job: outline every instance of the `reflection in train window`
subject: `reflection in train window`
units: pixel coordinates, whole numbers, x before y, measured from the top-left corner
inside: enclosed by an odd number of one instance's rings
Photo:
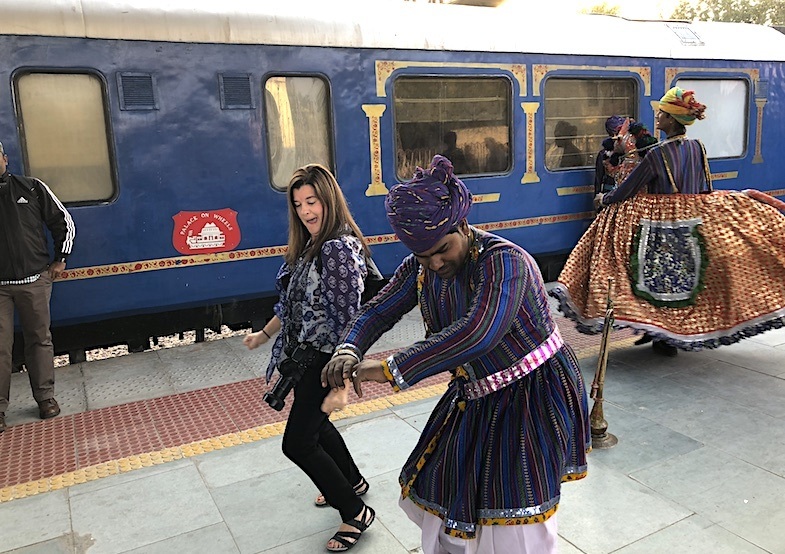
[[[285,190],[294,171],[305,164],[318,163],[328,168],[333,169],[332,158],[329,99],[328,86],[322,78],[307,76],[276,76],[268,79],[265,83],[265,108],[271,178],[273,186],[281,190]]]
[[[397,163],[396,167],[398,179],[410,179],[416,166],[427,167],[435,154],[441,154],[450,159],[457,174],[507,173],[511,167],[510,147],[511,83],[507,78],[467,77],[448,78],[428,77],[401,77],[395,81],[393,94],[396,131]]]
[[[690,138],[699,139],[703,142],[709,158],[726,158],[743,156],[746,150],[746,143],[749,107],[749,94],[747,81],[740,79],[694,80],[680,79],[674,84],[685,90],[693,90],[698,101],[706,105],[713,115],[690,126],[687,133]]]
[[[551,78],[546,81],[544,90],[545,106],[545,164],[547,169],[552,170],[593,166],[602,142],[607,136],[604,125],[606,119],[612,115],[620,115],[636,117],[636,85],[633,79],[599,79]]]
[[[87,203],[108,201],[115,196],[114,172],[111,160],[103,81],[93,74],[39,73],[27,73],[18,77],[15,83],[17,103],[23,130],[22,141],[26,164],[25,171],[46,183],[63,203]]]

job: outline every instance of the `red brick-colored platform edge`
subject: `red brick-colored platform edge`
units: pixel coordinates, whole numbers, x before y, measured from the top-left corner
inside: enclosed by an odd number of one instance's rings
[[[281,412],[275,411],[260,399],[269,388],[260,377],[240,382],[74,414],[49,420],[9,427],[0,437],[0,502],[7,501],[57,489],[92,480],[281,434],[288,416],[290,400]],[[398,394],[393,394],[388,384],[363,383],[363,399],[350,394],[351,404],[330,418],[340,419],[369,413],[443,394],[450,375],[442,374],[428,379]],[[581,358],[597,354],[600,337],[579,335],[571,325],[561,325],[562,335]],[[626,346],[633,341],[631,333],[617,332],[613,334],[613,347]],[[380,360],[393,352],[381,352],[371,356]]]

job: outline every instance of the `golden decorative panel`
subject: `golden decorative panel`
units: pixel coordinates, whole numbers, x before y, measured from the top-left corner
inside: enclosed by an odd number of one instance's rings
[[[521,181],[522,184],[538,183],[540,179],[536,171],[535,162],[535,115],[539,108],[540,103],[534,102],[524,102],[520,104],[526,115],[526,171]]]
[[[381,149],[380,128],[380,119],[386,108],[386,105],[379,105],[363,104],[362,108],[368,118],[369,124],[370,169],[371,177],[371,181],[366,191],[366,196],[386,195],[388,191],[382,179]]]
[[[465,63],[457,62],[437,62],[394,60],[377,60],[375,63],[376,85],[378,97],[386,97],[386,83],[394,71],[401,69],[413,67],[422,68],[456,68],[479,69],[495,69],[510,72],[519,84],[519,95],[522,97],[526,96],[527,88],[526,67],[522,64]]]
[[[556,71],[591,71],[616,72],[630,72],[639,75],[644,85],[644,96],[651,96],[651,69],[646,66],[602,66],[580,65],[560,65],[534,64],[532,70],[532,74],[533,96],[541,96],[540,86],[542,81],[547,74]]]

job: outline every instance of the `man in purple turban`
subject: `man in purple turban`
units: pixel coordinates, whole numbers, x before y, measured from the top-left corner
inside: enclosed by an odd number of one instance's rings
[[[436,155],[427,171],[418,167],[412,180],[394,186],[384,200],[388,219],[398,238],[414,253],[421,253],[428,250],[450,232],[454,230],[468,215],[472,202],[472,195],[462,181],[453,176],[453,165],[448,159],[440,155]]]
[[[548,309],[547,295],[540,272],[532,257],[518,245],[469,225],[466,219],[471,206],[471,193],[454,175],[450,160],[437,155],[427,170],[418,169],[413,180],[392,187],[385,201],[387,216],[399,239],[414,253],[403,260],[387,285],[359,311],[344,331],[331,360],[322,371],[322,385],[340,389],[350,376],[357,394],[362,396],[362,381],[388,382],[394,391],[404,390],[430,376],[449,371],[453,377],[425,426],[400,475],[402,509],[420,528],[423,554],[450,552],[514,552],[522,554],[555,554],[558,542],[556,516],[562,482],[582,478],[586,473],[586,452],[590,437],[586,391],[574,354],[564,342]],[[363,355],[388,329],[418,305],[425,321],[426,337],[382,360],[363,360]]]

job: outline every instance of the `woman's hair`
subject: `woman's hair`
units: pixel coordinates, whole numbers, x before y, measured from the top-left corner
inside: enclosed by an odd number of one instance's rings
[[[292,266],[303,253],[310,238],[310,233],[300,219],[294,205],[294,191],[305,185],[312,185],[323,208],[321,229],[307,255],[307,259],[311,260],[321,252],[322,244],[343,234],[352,234],[362,242],[366,256],[370,256],[370,251],[363,235],[353,218],[341,189],[332,173],[321,164],[308,164],[295,171],[287,188],[289,219],[288,250],[283,259]]]

